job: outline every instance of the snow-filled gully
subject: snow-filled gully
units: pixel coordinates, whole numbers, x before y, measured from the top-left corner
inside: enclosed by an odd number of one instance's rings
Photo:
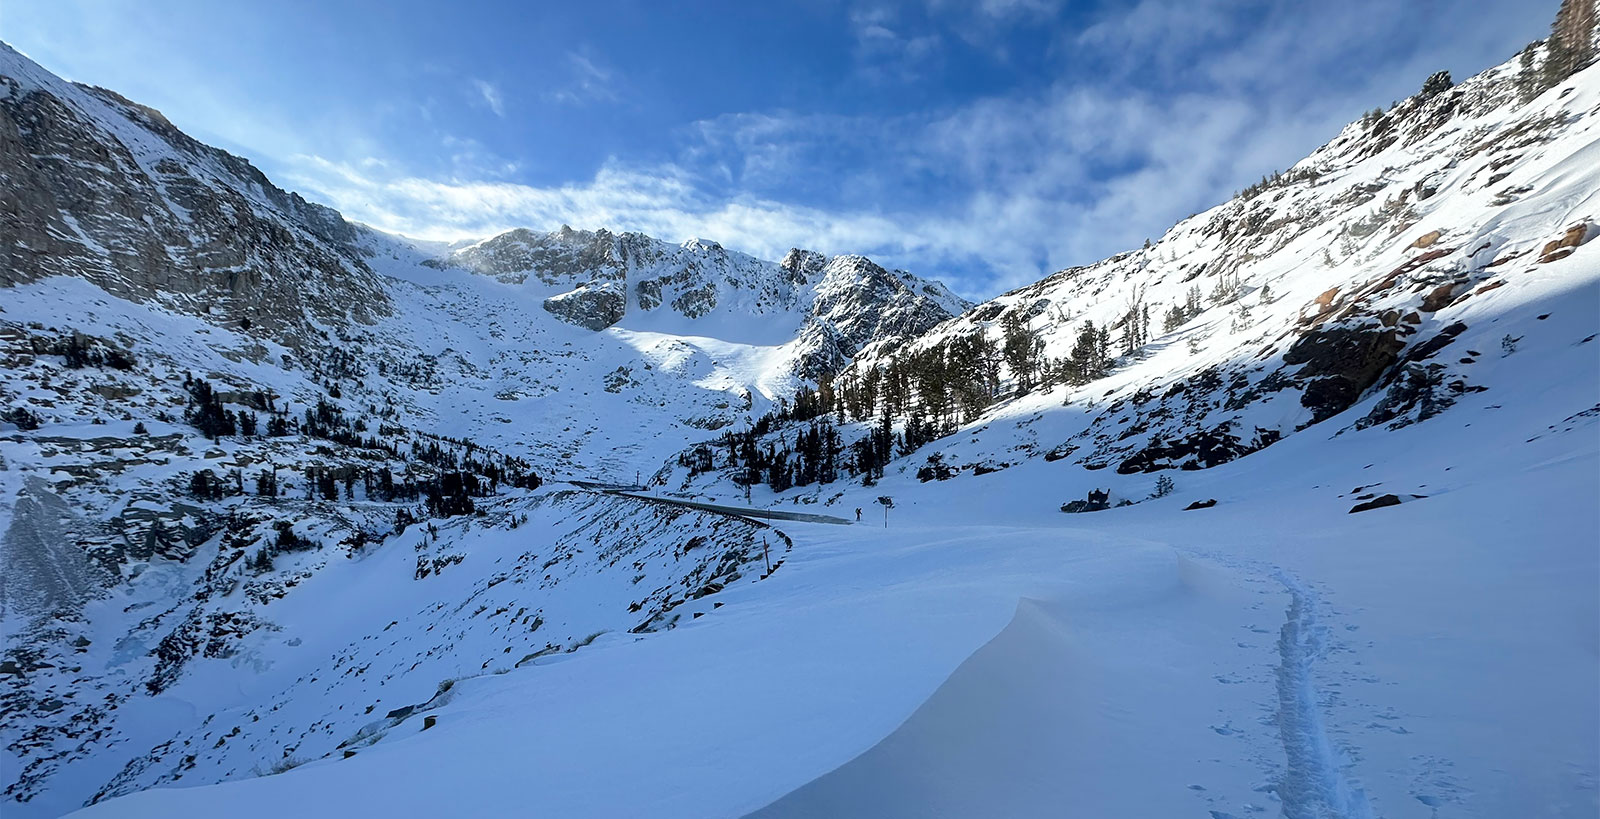
[[[1317,595],[1299,579],[1281,570],[1274,575],[1291,597],[1278,642],[1279,663],[1275,674],[1278,697],[1277,724],[1286,759],[1286,768],[1278,788],[1283,815],[1289,819],[1369,819],[1373,815],[1362,788],[1346,780],[1342,771],[1344,756],[1328,736],[1320,707],[1320,696],[1314,681],[1314,667],[1327,650],[1327,627],[1319,622]]]

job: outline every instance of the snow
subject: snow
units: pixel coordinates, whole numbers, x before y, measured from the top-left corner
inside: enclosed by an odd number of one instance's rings
[[[858,815],[1150,815],[1419,816],[1593,815],[1597,795],[1600,581],[1600,443],[1594,416],[1567,421],[1600,399],[1600,369],[1592,345],[1600,270],[1568,267],[1500,297],[1501,328],[1525,337],[1482,392],[1437,418],[1402,429],[1304,433],[1223,467],[1179,475],[1176,495],[1092,515],[1060,515],[1055,504],[1111,479],[1130,497],[1149,476],[1112,476],[1036,459],[994,474],[926,484],[892,473],[878,487],[849,489],[835,507],[867,506],[881,493],[897,499],[887,527],[781,524],[797,545],[769,580],[736,584],[713,598],[724,605],[667,633],[603,640],[560,661],[462,681],[432,727],[274,776],[226,784],[140,792],[84,811],[83,816],[251,815],[439,812],[617,816]],[[1353,515],[1353,486],[1426,497]],[[1210,510],[1181,512],[1190,499],[1219,498]],[[994,421],[979,439],[1012,434]]]
[[[1180,497],[1072,519],[1050,510],[1061,494],[1044,463],[916,492],[900,478],[875,489],[898,497],[888,528],[785,525],[798,543],[785,568],[768,581],[724,591],[725,606],[671,632],[587,649],[562,662],[464,682],[428,733],[378,744],[350,759],[318,762],[278,776],[219,786],[142,792],[83,812],[88,816],[332,814],[361,811],[691,816],[773,815],[1144,815],[1280,813],[1286,816],[1522,815],[1532,805],[1552,815],[1591,815],[1596,806],[1596,548],[1600,466],[1593,428],[1521,442],[1552,418],[1533,402],[1503,416],[1467,450],[1446,423],[1389,433],[1364,432],[1333,443],[1304,436],[1184,481]],[[1435,492],[1428,499],[1352,516],[1341,492],[1371,481]],[[1195,494],[1225,499],[1211,511],[1177,511]],[[1594,380],[1567,385],[1565,398],[1593,389]],[[599,787],[596,772],[628,787]]]

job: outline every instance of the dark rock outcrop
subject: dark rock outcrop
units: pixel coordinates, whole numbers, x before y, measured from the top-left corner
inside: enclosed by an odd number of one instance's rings
[[[1467,325],[1461,322],[1454,322],[1426,341],[1419,343],[1407,352],[1403,360],[1407,363],[1421,362],[1431,358],[1448,345],[1458,336],[1467,329]]]
[[[1067,513],[1080,513],[1102,511],[1111,508],[1109,500],[1109,490],[1091,490],[1088,494],[1086,499],[1074,500],[1060,506],[1061,511]]]
[[[620,285],[613,282],[593,282],[580,286],[571,291],[545,299],[542,306],[545,310],[565,322],[596,331],[602,330],[613,325],[622,319],[626,310],[627,300]]]
[[[1200,431],[1173,441],[1154,441],[1123,461],[1117,468],[1117,473],[1126,474],[1150,472],[1173,468],[1188,470],[1204,469],[1231,461],[1276,442],[1281,434],[1275,429],[1257,429],[1251,440],[1245,441],[1233,433],[1231,424],[1224,424],[1214,429]]]
[[[1359,512],[1392,506],[1400,505],[1402,501],[1396,494],[1385,494],[1357,504],[1348,511],[1352,514]]]
[[[1302,404],[1312,411],[1315,423],[1339,413],[1356,403],[1367,389],[1377,382],[1383,373],[1396,363],[1403,345],[1394,329],[1359,325],[1319,329],[1305,335],[1284,353],[1285,364],[1302,365],[1297,376],[1310,379],[1302,396]]]

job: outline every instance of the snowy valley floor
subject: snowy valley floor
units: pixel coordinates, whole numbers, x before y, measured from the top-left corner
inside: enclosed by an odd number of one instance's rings
[[[212,786],[139,792],[83,811],[85,816],[482,815],[607,816],[1286,816],[1290,817],[1593,816],[1598,806],[1600,631],[1597,412],[1563,422],[1566,405],[1592,388],[1588,374],[1505,415],[1487,403],[1396,432],[1340,435],[1310,430],[1243,460],[1201,473],[1178,473],[1177,495],[1099,514],[1063,515],[1054,506],[1083,490],[1060,485],[1061,471],[1037,459],[996,474],[923,485],[900,477],[851,493],[835,511],[887,493],[899,499],[888,526],[784,523],[796,546],[771,580],[734,586],[695,603],[704,616],[656,636],[606,635],[582,651],[506,674],[463,680],[426,734],[416,720],[351,758],[318,760],[283,774]],[[1427,498],[1351,515],[1356,486]],[[1181,512],[1190,500],[1217,497],[1213,509]]]

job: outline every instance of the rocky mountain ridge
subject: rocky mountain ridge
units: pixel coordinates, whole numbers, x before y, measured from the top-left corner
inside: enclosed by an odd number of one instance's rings
[[[328,328],[367,326],[392,313],[390,286],[367,262],[405,242],[346,221],[339,213],[276,187],[248,161],[190,138],[155,111],[107,90],[62,81],[6,45],[0,52],[0,178],[15,195],[4,212],[8,238],[2,284],[15,285],[61,275],[81,276],[115,296],[157,304],[299,350],[318,334],[313,322]],[[561,321],[596,331],[618,324],[625,315],[663,311],[675,318],[785,316],[763,344],[792,340],[807,321],[851,323],[844,348],[823,344],[819,333],[796,356],[796,370],[813,374],[870,342],[899,343],[968,306],[941,284],[866,264],[864,270],[896,280],[895,286],[870,288],[888,301],[856,299],[824,316],[808,314],[816,282],[794,268],[729,251],[712,241],[692,240],[674,246],[641,234],[563,229],[546,234],[519,229],[435,257],[425,253],[411,261],[438,268],[467,270],[517,285],[531,278],[545,287],[544,310]],[[881,336],[859,330],[878,309],[897,315]],[[714,321],[698,329],[700,335],[719,336],[724,330]]]
[[[0,182],[8,194],[2,217],[6,238],[0,284],[10,286],[62,275],[82,277],[117,297],[160,304],[234,327],[256,328],[296,347],[311,333],[310,323],[369,323],[388,312],[388,300],[378,279],[352,247],[357,230],[335,212],[277,188],[248,161],[190,139],[158,113],[106,90],[66,82],[48,73],[6,44],[0,44]]]
[[[717,312],[741,317],[764,316],[792,324],[797,317],[802,346],[795,371],[810,378],[829,373],[870,343],[890,347],[900,345],[971,306],[941,283],[922,279],[904,271],[889,271],[858,255],[828,256],[795,248],[779,263],[760,260],[704,239],[689,239],[676,247],[642,234],[576,230],[565,226],[547,234],[519,228],[453,251],[427,265],[463,269],[515,286],[535,282],[557,292],[543,299],[543,309],[563,321],[595,332],[624,322],[626,317],[649,318],[656,314],[693,321]]]

